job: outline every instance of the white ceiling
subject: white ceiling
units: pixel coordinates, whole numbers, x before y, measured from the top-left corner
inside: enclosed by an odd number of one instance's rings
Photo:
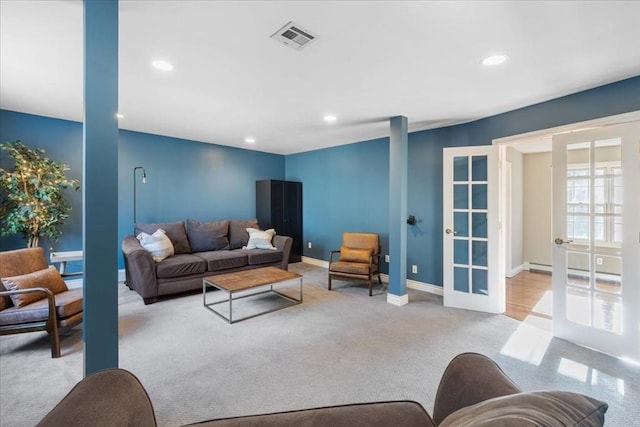
[[[388,136],[390,116],[407,115],[411,131],[470,121],[640,74],[640,2],[592,1],[515,1],[511,2],[397,1],[120,1],[119,33],[119,94],[120,128],[281,154],[287,154]],[[83,119],[82,77],[83,17],[81,1],[0,1],[0,108],[78,121]],[[317,40],[299,52],[270,39],[270,35],[290,20],[318,35]],[[481,58],[497,52],[509,55],[509,62],[491,69],[480,65]],[[164,58],[176,66],[172,72],[160,72],[149,65],[155,58]],[[339,118],[331,125],[322,121],[328,112]],[[252,146],[243,141],[250,135],[257,140]]]

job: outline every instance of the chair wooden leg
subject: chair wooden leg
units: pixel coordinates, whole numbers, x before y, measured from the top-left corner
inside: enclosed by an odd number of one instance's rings
[[[332,290],[332,285],[331,274],[329,274],[328,277],[328,290]]]
[[[51,350],[52,358],[58,358],[61,356],[60,343],[59,331],[57,325],[57,324],[53,326],[49,332],[51,340]]]

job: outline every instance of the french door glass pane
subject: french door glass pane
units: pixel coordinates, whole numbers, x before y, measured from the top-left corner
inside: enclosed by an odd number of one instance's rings
[[[487,181],[487,165],[488,159],[487,161],[487,156],[473,156],[472,161],[472,181]]]
[[[454,267],[454,290],[457,291],[467,293],[469,292],[469,269],[465,267]]]
[[[596,293],[595,296],[594,323],[593,327],[618,334],[622,334],[622,299],[621,297],[608,294]]]
[[[567,251],[567,284],[571,286],[590,287],[590,266],[589,253]]]
[[[472,241],[472,265],[477,266],[487,266],[488,258],[487,260],[488,253],[487,249],[488,249],[488,241]]]
[[[454,157],[453,164],[454,162],[453,171],[453,180],[460,182],[468,181],[468,157]]]
[[[453,209],[468,209],[468,184],[454,184],[454,200]]]
[[[469,263],[469,259],[468,240],[463,240],[456,239],[454,242],[454,263],[457,264],[467,265]]]
[[[472,184],[472,209],[487,209],[487,184]]]
[[[487,221],[488,221],[487,217],[487,213],[478,213],[474,212],[472,215],[472,236],[477,237],[486,238],[488,235]]]
[[[590,309],[591,292],[587,290],[583,290],[575,288],[569,287],[567,289],[567,319],[570,321],[587,326],[591,326],[591,307]]]
[[[472,292],[475,294],[488,295],[488,271],[483,269],[472,269]]]
[[[454,212],[454,229],[457,237],[469,237],[468,222],[468,212]]]

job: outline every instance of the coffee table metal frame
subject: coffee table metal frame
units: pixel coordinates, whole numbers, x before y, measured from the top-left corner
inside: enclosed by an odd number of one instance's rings
[[[245,286],[234,289],[227,289],[222,285],[215,282],[217,278],[241,273],[227,273],[222,275],[203,278],[203,306],[231,324],[300,304],[303,302],[302,278],[304,276],[293,273],[287,271],[289,277],[276,279],[267,283],[255,283],[250,280]],[[293,303],[280,307],[264,311],[238,319],[233,319],[232,311],[233,301],[245,298],[261,295],[268,293],[273,293]],[[297,299],[277,291],[273,286],[299,279],[299,298]],[[219,301],[207,303],[207,285],[224,292],[227,294],[227,299]],[[214,309],[214,305],[229,303],[229,317]],[[268,287],[268,289],[246,295],[238,296],[234,298],[234,294],[255,289],[265,288]],[[255,272],[262,269],[257,269],[253,270],[244,270]],[[267,269],[277,267],[264,267]]]

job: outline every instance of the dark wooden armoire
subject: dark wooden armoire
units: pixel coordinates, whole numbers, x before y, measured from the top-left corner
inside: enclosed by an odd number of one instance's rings
[[[302,224],[302,183],[282,180],[258,180],[256,184],[256,217],[261,228],[266,229],[274,228],[277,234],[293,237],[293,242],[289,262],[301,262],[303,247]]]

